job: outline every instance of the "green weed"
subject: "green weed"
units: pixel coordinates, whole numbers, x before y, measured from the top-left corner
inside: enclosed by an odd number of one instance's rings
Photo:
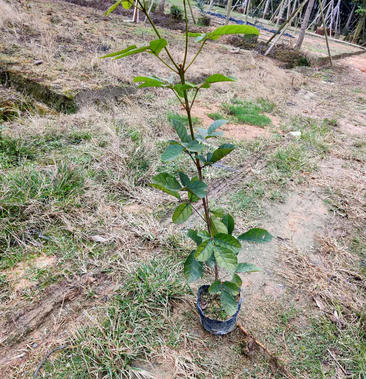
[[[18,138],[13,138],[3,135],[0,130],[0,169],[8,168],[14,166],[18,166],[22,165],[25,160],[30,160],[34,159],[35,155],[35,149],[25,143],[22,139]]]
[[[309,155],[304,150],[302,147],[295,143],[291,143],[277,149],[272,155],[269,159],[268,164],[269,168],[275,169],[280,173],[288,177],[292,177],[300,173],[305,172],[313,171],[315,168],[314,164],[311,163]]]
[[[45,368],[50,376],[57,371],[61,378],[70,375],[74,377],[105,376],[112,378],[126,377],[138,372],[138,368],[133,366],[136,359],[147,359],[150,353],[155,352],[164,344],[174,346],[178,343],[180,330],[172,327],[169,321],[170,309],[170,302],[183,296],[186,292],[178,273],[181,269],[180,265],[176,265],[170,258],[160,257],[147,264],[141,265],[134,273],[129,276],[120,291],[106,311],[106,316],[94,326],[92,325],[79,331],[74,341],[74,347],[60,358],[53,364],[48,364]],[[171,330],[175,330],[174,336]]]
[[[213,120],[220,120],[228,118],[224,115],[220,113],[210,113],[206,115],[211,118]]]

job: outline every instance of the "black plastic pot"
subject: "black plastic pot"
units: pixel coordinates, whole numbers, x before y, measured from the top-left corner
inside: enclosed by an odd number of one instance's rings
[[[241,307],[242,300],[241,296],[238,303],[238,307],[236,313],[229,319],[224,321],[218,320],[213,320],[205,316],[200,304],[201,294],[208,291],[209,285],[203,285],[198,289],[196,306],[200,317],[200,322],[204,329],[212,334],[217,335],[224,335],[229,333],[234,330],[239,312]]]

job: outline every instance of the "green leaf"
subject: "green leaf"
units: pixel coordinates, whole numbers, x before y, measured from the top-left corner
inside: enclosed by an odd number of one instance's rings
[[[200,143],[196,140],[194,140],[187,143],[182,143],[183,145],[188,151],[193,152],[200,152],[204,149],[204,145]]]
[[[236,272],[239,273],[256,272],[258,272],[262,270],[254,264],[246,263],[239,263],[237,266]]]
[[[210,219],[210,224],[211,230],[214,236],[219,233],[222,233],[227,234],[228,232],[226,225],[222,222],[216,217],[215,216],[211,216]]]
[[[185,91],[188,91],[192,89],[197,88],[197,86],[191,83],[187,83],[183,84],[178,83],[171,87],[171,88],[175,90],[180,97],[184,97]]]
[[[188,192],[188,198],[191,203],[194,203],[199,201],[199,197],[198,197],[192,193],[190,192]],[[199,181],[199,178],[197,177],[193,177],[191,181],[192,182]]]
[[[216,137],[223,135],[223,132],[216,132],[217,129],[228,121],[224,120],[215,120],[210,126],[207,130],[202,128],[198,128],[198,133],[196,133],[196,138],[203,141],[205,139]]]
[[[166,39],[155,39],[157,40],[152,40],[149,45],[151,50],[154,55],[159,55],[162,49],[166,47],[168,43],[167,43]]]
[[[124,9],[130,9],[132,7],[133,3],[133,1],[131,0],[125,0],[127,1],[122,1],[122,5]]]
[[[190,37],[197,37],[201,35],[203,33],[195,32],[189,32],[186,34]]]
[[[241,247],[241,245],[239,241],[234,237],[228,234],[221,234],[222,233],[215,235],[214,241],[215,239],[215,244],[220,246],[237,249]]]
[[[244,241],[261,243],[263,242],[267,242],[271,241],[273,237],[269,232],[264,229],[258,228],[253,228],[237,237],[239,238],[237,239]]]
[[[208,239],[200,244],[197,248],[195,255],[195,259],[198,261],[202,262],[206,261],[212,256],[214,249],[213,241],[210,239]]]
[[[223,291],[225,291],[229,293],[234,296],[238,295],[240,292],[240,288],[234,283],[229,281],[225,281],[223,284]]]
[[[207,131],[208,131],[209,136],[210,136],[219,128],[226,123],[227,123],[227,120],[215,120],[209,127]]]
[[[207,185],[203,182],[199,180],[195,180],[197,181],[192,181],[187,185],[185,187],[188,191],[195,195],[200,199],[205,197],[206,195]]]
[[[166,81],[162,79],[155,76],[148,77],[138,76],[133,79],[133,82],[137,82],[142,83],[137,87],[141,88],[150,87],[166,87],[167,85]]]
[[[199,86],[202,88],[208,88],[210,87],[212,83],[222,82],[231,81],[236,81],[236,79],[232,77],[228,77],[224,75],[220,74],[214,74],[205,79],[205,81]]]
[[[256,27],[248,25],[225,25],[227,26],[223,26],[219,27],[213,31],[208,33],[206,33],[206,39],[209,39],[216,40],[220,37],[224,35],[240,34],[251,35],[259,35],[259,31]]]
[[[220,217],[222,218],[225,214],[225,209],[221,208],[210,208],[210,213],[214,214],[216,217]]]
[[[144,46],[144,47],[134,49],[130,49],[130,50],[122,54],[118,55],[114,57],[115,60],[120,59],[126,57],[130,55],[132,55],[144,52],[149,48],[148,46]]]
[[[188,203],[183,203],[179,205],[175,210],[172,217],[172,221],[176,224],[181,224],[183,223],[189,218],[192,213],[192,206]]]
[[[192,251],[186,260],[184,264],[184,274],[188,283],[194,282],[196,280],[202,277],[203,273],[203,263],[201,262],[196,261],[194,257],[195,251]]]
[[[171,122],[173,127],[177,133],[179,137],[182,142],[189,142],[192,140],[191,137],[188,136],[187,130],[182,121],[179,119],[175,117],[172,117]]]
[[[196,234],[204,240],[210,239],[211,237],[209,233],[205,230],[201,230],[197,232],[198,233]]]
[[[229,249],[221,246],[217,247],[217,245],[214,250],[214,254],[217,264],[231,273],[235,273],[235,272],[237,268],[237,256]]]
[[[216,260],[213,254],[206,262],[207,265],[212,269],[214,269],[216,262]]]
[[[181,187],[178,181],[171,175],[167,173],[162,173],[153,177],[152,180],[151,186],[152,186],[161,190],[179,199],[180,199],[180,196],[178,192],[181,188]]]
[[[233,217],[229,214],[227,214],[222,218],[222,222],[226,225],[228,232],[228,234],[232,234],[233,231],[235,226]]]
[[[113,12],[122,2],[122,0],[120,0],[118,1],[108,8],[106,12],[103,14],[106,16]]]
[[[222,291],[221,294],[221,305],[223,309],[226,313],[227,315],[232,316],[236,313],[238,306],[238,304],[233,296],[229,293],[225,291]]]
[[[137,46],[136,45],[133,45],[129,46],[125,49],[117,52],[111,53],[108,54],[101,57],[102,59],[105,58],[113,57],[124,54],[125,53],[129,51],[137,48]]]
[[[242,280],[239,275],[235,274],[234,273],[232,280],[232,282],[236,284],[238,288],[239,286],[239,289],[242,285]]]
[[[197,244],[197,246],[201,244],[202,242],[202,238],[199,236],[198,235],[197,231],[190,229],[189,228],[187,235],[190,238]]]
[[[176,144],[172,144],[168,145],[166,149],[162,154],[161,158],[163,162],[167,162],[173,160],[179,156],[183,151],[184,149],[182,145],[175,143]]]
[[[208,292],[211,294],[215,294],[221,291],[221,282],[218,280],[217,280],[213,282],[208,289]]]
[[[210,160],[211,163],[214,163],[220,160],[227,155],[236,148],[235,147],[235,146],[231,144],[224,144],[220,146],[219,147],[219,148],[214,151]]]
[[[184,173],[183,172],[179,172],[178,174],[181,182],[183,186],[185,186],[189,185],[191,181],[190,180],[188,176]]]

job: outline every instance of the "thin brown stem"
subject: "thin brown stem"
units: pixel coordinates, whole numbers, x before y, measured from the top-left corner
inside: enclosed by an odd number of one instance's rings
[[[206,222],[205,218],[200,214],[202,213],[198,213],[200,212],[191,204],[191,205],[193,209],[204,222]]]
[[[202,50],[207,40],[205,40],[201,45],[197,52],[190,63],[189,64],[185,69],[185,73],[189,68],[194,62]]]

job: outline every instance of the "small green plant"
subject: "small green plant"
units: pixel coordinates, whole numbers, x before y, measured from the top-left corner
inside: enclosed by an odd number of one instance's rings
[[[175,5],[172,5],[170,9],[170,14],[174,20],[181,21],[183,20],[183,10],[179,7]]]
[[[259,126],[263,127],[269,125],[272,121],[265,115],[261,113],[266,112],[274,109],[269,107],[270,103],[268,103],[262,99],[260,105],[258,105],[248,101],[242,101],[237,99],[233,99],[231,104],[224,104],[223,106],[226,112],[237,122],[242,123],[246,123],[252,125]]]
[[[166,172],[162,172],[153,177],[151,185],[175,198],[179,202],[173,213],[172,220],[175,224],[183,224],[195,211],[204,222],[205,228],[200,230],[189,229],[188,236],[196,245],[187,258],[184,264],[184,273],[189,284],[202,277],[205,268],[214,270],[214,277],[208,289],[208,293],[215,302],[219,299],[220,307],[226,316],[232,316],[237,312],[238,306],[237,300],[242,282],[238,274],[259,271],[252,263],[238,263],[238,255],[242,242],[267,242],[273,237],[264,229],[254,228],[236,236],[234,220],[231,215],[221,210],[210,209],[209,205],[207,185],[204,181],[204,171],[234,151],[235,145],[225,143],[213,150],[208,140],[223,135],[218,129],[227,121],[216,120],[206,129],[194,127],[192,109],[199,91],[210,88],[212,84],[219,82],[233,82],[234,78],[220,74],[209,75],[200,84],[186,81],[186,74],[208,41],[219,39],[222,35],[237,34],[260,34],[256,28],[248,25],[226,25],[206,33],[190,33],[188,27],[187,0],[183,0],[185,26],[185,47],[182,62],[177,62],[173,57],[168,47],[168,42],[162,37],[148,14],[145,2],[138,0],[135,4],[147,17],[158,38],[141,48],[134,45],[102,57],[118,59],[144,52],[154,55],[159,61],[175,73],[177,80],[165,79],[155,76],[138,76],[133,79],[141,88],[150,87],[164,88],[173,91],[186,113],[186,120],[179,117],[171,117],[172,126],[178,136],[178,140],[170,140],[162,156],[162,162],[171,162],[185,154],[191,161],[196,174],[191,177],[181,170],[176,176]],[[188,58],[190,36],[200,45],[192,59]],[[133,5],[133,0],[118,0],[106,13],[108,14],[121,4],[127,9]],[[224,269],[230,276],[231,280],[220,279],[219,268]],[[203,214],[197,207],[198,202],[202,202]]]

